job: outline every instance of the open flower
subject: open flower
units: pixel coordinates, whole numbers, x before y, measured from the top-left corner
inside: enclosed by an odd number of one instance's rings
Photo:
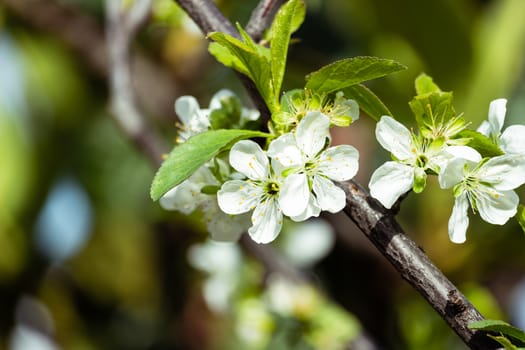
[[[417,193],[421,192],[425,187],[427,170],[437,174],[446,159],[444,152],[446,145],[416,136],[403,125],[391,117],[384,115],[376,125],[376,138],[383,148],[391,152],[395,160],[384,163],[372,174],[369,186],[371,195],[389,209],[398,199],[402,195],[412,189]]]
[[[350,179],[358,172],[358,152],[353,146],[345,145],[326,148],[329,137],[330,120],[321,111],[308,112],[300,122],[295,132],[282,135],[271,143],[267,154],[286,170],[282,171],[286,175],[281,189],[282,197],[280,201],[285,215],[289,216],[296,221],[305,220],[310,217],[319,215],[320,210],[324,210],[334,213],[343,209],[345,205],[345,194],[343,190],[335,185],[332,180],[337,181],[345,181]]]
[[[513,190],[525,183],[525,156],[519,155],[505,155],[492,158],[488,160],[482,158],[478,152],[472,149],[463,157],[457,157],[452,160],[444,167],[439,175],[439,181],[441,188],[453,188],[455,202],[448,226],[450,240],[455,243],[463,243],[466,239],[466,232],[469,222],[467,213],[469,205],[474,212],[478,212],[483,220],[492,224],[503,225],[516,214],[519,198]]]
[[[268,243],[274,240],[281,230],[283,219],[282,211],[279,202],[281,185],[281,179],[275,175],[270,167],[269,161],[264,151],[254,141],[244,140],[236,143],[230,151],[229,157],[231,166],[239,172],[245,175],[248,179],[244,180],[231,180],[224,183],[217,194],[219,207],[226,213],[234,215],[245,213],[253,210],[252,225],[247,231],[256,243]]]
[[[497,99],[490,103],[488,115],[488,121],[483,122],[478,129],[478,131],[487,136],[492,138],[495,143],[507,154],[525,154],[525,125],[513,125],[508,127],[501,133],[502,128],[505,120],[506,108],[507,99]]]

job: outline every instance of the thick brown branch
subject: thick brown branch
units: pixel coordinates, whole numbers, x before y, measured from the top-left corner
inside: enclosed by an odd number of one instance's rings
[[[278,10],[286,0],[261,0],[257,6],[252,13],[248,23],[246,26],[246,31],[256,42],[260,41],[265,30],[269,28]]]
[[[435,310],[471,349],[496,349],[500,347],[481,332],[468,329],[468,323],[484,319],[480,313],[458,289],[446,277],[430,260],[426,254],[404,233],[392,214],[371,197],[360,185],[353,181],[338,184],[345,190],[347,203],[344,211],[377,248],[388,260],[408,283],[420,293]]]

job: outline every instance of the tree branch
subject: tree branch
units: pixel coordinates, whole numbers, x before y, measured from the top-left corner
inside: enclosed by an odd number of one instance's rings
[[[127,12],[121,6],[120,0],[106,0],[107,27],[107,40],[109,56],[110,96],[111,111],[116,121],[126,134],[157,168],[162,162],[162,155],[165,148],[144,121],[144,119],[136,106],[134,93],[132,87],[130,61],[130,44],[139,28],[146,21],[152,0],[137,0]]]
[[[349,181],[338,184],[346,192],[346,206],[344,211],[347,215],[361,230],[396,269],[403,278],[415,289],[420,293],[435,310],[471,349],[496,349],[500,347],[482,332],[469,329],[468,323],[485,319],[479,312],[459,290],[446,277],[430,260],[423,250],[416,245],[404,232],[391,213],[383,207],[375,200],[355,181]]]
[[[257,6],[252,13],[248,23],[246,26],[246,31],[256,42],[260,41],[265,30],[269,28],[278,10],[286,0],[261,0]]]

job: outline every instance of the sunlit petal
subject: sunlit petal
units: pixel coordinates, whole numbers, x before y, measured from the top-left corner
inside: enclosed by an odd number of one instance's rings
[[[452,213],[448,223],[448,228],[450,240],[455,243],[464,243],[466,240],[466,233],[469,223],[468,213],[469,204],[468,199],[466,193],[463,193],[455,199],[455,201]]]
[[[317,199],[317,201],[321,209],[332,213],[336,213],[340,211],[345,207],[346,203],[346,197],[345,193],[342,189],[338,187],[330,180],[322,176],[315,176],[313,179],[313,190]]]
[[[465,175],[465,166],[470,166],[475,167],[476,163],[468,161],[467,159],[461,158],[455,158],[449,162],[442,168],[438,178],[441,189],[451,188],[462,181]]]
[[[354,147],[347,145],[341,145],[339,146],[331,147],[322,153],[319,158],[319,172],[336,181],[345,181],[354,177],[358,170],[358,165],[359,153]]]
[[[235,144],[230,151],[229,159],[232,167],[245,175],[252,180],[262,180],[267,178],[269,173],[269,162],[267,157],[258,144],[250,140],[242,140]]]
[[[525,181],[525,155],[510,154],[492,158],[482,165],[479,170],[478,175],[483,182],[490,183],[496,190],[512,190],[522,185]]]
[[[313,112],[308,112],[304,118],[300,122],[296,131],[296,141],[298,146],[308,158],[312,158],[323,149],[327,138],[329,137],[329,127],[330,123],[328,118],[320,112],[315,111]]]
[[[298,147],[294,135],[291,133],[287,133],[272,141],[269,146],[268,151],[268,156],[277,161],[284,167],[299,166],[304,165],[305,160],[303,156],[302,151]]]
[[[284,214],[288,216],[296,216],[304,212],[308,204],[310,193],[307,176],[304,174],[290,174],[285,180],[281,187],[279,195],[279,204]]]
[[[255,208],[259,201],[262,194],[262,189],[251,182],[239,180],[232,180],[224,183],[218,192],[217,195],[218,204],[222,211],[228,214],[239,214],[247,212]]]
[[[250,237],[257,243],[268,243],[274,240],[280,232],[283,220],[283,216],[275,198],[267,198],[265,201],[260,203],[255,209],[252,215],[252,226],[248,230]]]
[[[506,107],[507,99],[496,99],[491,102],[489,106],[488,119],[490,126],[490,134],[495,135],[499,135],[504,123],[506,111]]]
[[[308,204],[306,208],[303,212],[296,216],[291,217],[292,220],[297,222],[304,221],[310,218],[311,217],[318,217],[321,211],[321,208],[320,208],[316,199],[312,193],[310,191],[309,196]]]
[[[396,202],[401,195],[407,192],[412,188],[414,180],[414,168],[409,166],[392,161],[389,161],[378,168],[372,175],[369,185],[371,196],[375,198],[384,206],[388,209]]]
[[[516,214],[519,202],[519,198],[514,191],[504,191],[498,192],[494,190],[488,190],[490,191],[478,197],[476,202],[479,213],[483,220],[492,224],[503,225],[512,217]]]
[[[375,133],[378,141],[384,149],[389,151],[397,158],[401,160],[409,159],[415,157],[415,151],[410,131],[403,125],[391,117],[387,116],[382,116],[380,120],[377,124]]]
[[[507,127],[500,137],[499,141],[501,149],[506,153],[511,154],[521,154],[525,155],[525,125],[514,125]]]

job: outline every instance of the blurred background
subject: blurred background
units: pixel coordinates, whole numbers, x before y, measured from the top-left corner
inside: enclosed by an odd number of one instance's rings
[[[0,0],[0,349],[32,350],[61,349],[461,349],[467,348],[414,290],[407,284],[343,214],[329,215],[305,224],[288,224],[270,250],[276,254],[268,260],[291,266],[311,282],[303,284],[262,264],[249,245],[211,243],[197,212],[189,216],[165,211],[149,199],[149,188],[155,169],[115,124],[108,111],[108,67],[104,37],[105,14],[103,0]],[[414,125],[407,103],[414,95],[413,80],[424,71],[445,91],[454,91],[456,109],[476,128],[486,117],[491,99],[508,97],[507,124],[525,124],[525,2],[521,0],[307,0],[307,19],[295,37],[299,39],[291,48],[284,89],[302,88],[306,74],[336,59],[359,55],[371,55],[394,59],[408,66],[407,70],[367,84],[399,119]],[[466,244],[456,246],[448,240],[447,223],[453,204],[452,193],[441,191],[432,180],[424,193],[407,197],[398,218],[406,231],[487,318],[500,318],[525,328],[525,235],[513,219],[503,227],[491,226],[472,216]],[[169,146],[176,136],[173,102],[181,95],[194,94],[205,109],[215,91],[228,87],[250,104],[236,76],[208,55],[206,40],[172,0],[154,0],[150,21],[140,32],[134,44],[134,85],[140,105],[149,122]],[[359,181],[365,186],[373,170],[390,156],[374,140],[374,121],[364,115],[351,128],[334,131],[337,142],[351,143],[361,151]],[[246,23],[257,0],[216,2],[230,20]]]

